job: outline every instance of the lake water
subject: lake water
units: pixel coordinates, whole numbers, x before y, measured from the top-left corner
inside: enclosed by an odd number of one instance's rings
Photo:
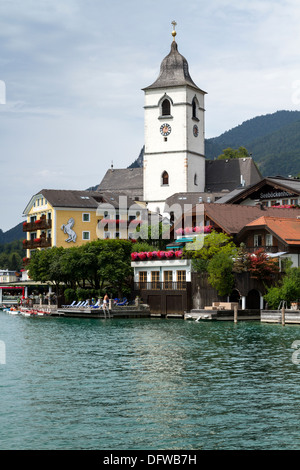
[[[0,312],[0,343],[3,359],[0,368],[1,411],[0,418],[0,448],[8,450],[24,449],[59,450],[152,450],[168,449],[203,450],[249,450],[300,449],[300,407],[299,403],[300,383],[300,366],[292,357],[292,343],[300,338],[300,326],[262,324],[258,322],[198,322],[167,319],[127,319],[117,320],[46,318],[27,318]]]

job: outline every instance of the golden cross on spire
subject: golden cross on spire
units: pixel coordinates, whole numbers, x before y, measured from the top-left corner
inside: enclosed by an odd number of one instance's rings
[[[175,20],[171,23],[173,26],[173,32],[172,30],[173,41],[175,41],[175,37],[177,33],[176,34],[175,28],[177,25],[176,21]]]

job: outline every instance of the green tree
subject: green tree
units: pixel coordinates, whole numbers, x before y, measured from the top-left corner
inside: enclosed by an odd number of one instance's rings
[[[241,146],[237,149],[227,148],[223,150],[223,153],[219,155],[217,159],[221,160],[222,159],[229,159],[246,158],[250,156],[248,150],[244,147]]]
[[[291,302],[300,299],[300,268],[288,268],[285,275],[275,286],[269,287],[267,293],[264,297],[269,306],[274,309],[277,309],[281,301],[286,301],[289,306]]]
[[[221,251],[215,254],[208,264],[207,268],[209,275],[208,280],[211,285],[217,290],[219,295],[223,296],[230,293],[234,285],[234,276],[232,272],[233,260],[231,256],[227,253]]]
[[[211,233],[199,238],[200,242],[197,241],[190,245],[190,250],[188,245],[185,247],[184,252],[194,259],[210,260],[213,256],[221,251],[233,257],[236,254],[237,250],[236,246],[233,242],[231,237],[224,233],[220,232],[212,231]]]
[[[203,272],[207,271],[209,275],[208,278],[209,283],[218,291],[219,295],[225,295],[231,292],[234,282],[234,277],[232,272],[233,264],[233,259],[236,255],[237,251],[237,247],[232,241],[231,237],[226,234],[213,231],[203,237],[199,247],[195,241],[193,251],[188,250],[188,252],[192,257],[192,267],[197,272]]]

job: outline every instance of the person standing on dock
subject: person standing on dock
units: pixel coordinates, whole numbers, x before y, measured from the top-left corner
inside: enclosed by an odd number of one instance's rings
[[[109,307],[109,298],[107,294],[108,293],[106,293],[103,300],[103,309],[107,311],[108,311]]]

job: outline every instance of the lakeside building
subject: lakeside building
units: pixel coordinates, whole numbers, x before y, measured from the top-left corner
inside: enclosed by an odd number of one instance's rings
[[[197,212],[200,206],[202,225],[228,234],[238,241],[248,235],[262,215],[280,220],[284,228],[285,220],[300,217],[300,209],[277,208],[278,205],[290,206],[300,204],[300,181],[292,178],[271,177],[263,178],[251,157],[229,160],[206,160],[205,155],[205,92],[197,86],[191,77],[187,60],[179,53],[174,25],[170,52],[161,63],[159,76],[152,84],[144,88],[144,121],[145,139],[142,168],[108,169],[101,182],[92,190],[81,191],[63,190],[42,190],[31,198],[24,211],[26,218],[23,228],[27,235],[24,245],[28,259],[34,249],[44,249],[54,246],[77,246],[101,238],[132,238],[134,221],[148,220],[149,214],[155,214],[172,226],[171,239],[176,243],[169,246],[167,251],[174,254],[155,259],[150,257],[133,260],[135,288],[144,292],[148,302],[156,309],[163,308],[167,311],[188,309],[193,275],[190,260],[185,260],[176,254],[185,244],[192,241],[199,223]],[[260,240],[265,242],[261,246],[272,248],[272,254],[276,247],[281,249],[282,235],[273,230],[271,239],[262,232],[262,238],[256,237],[257,247]],[[284,252],[297,255],[298,245],[292,248],[285,238]],[[245,307],[249,292],[255,290],[249,282],[242,296]],[[270,220],[264,230],[271,235]],[[258,305],[262,305],[262,293],[260,292]],[[105,211],[99,216],[99,205]],[[129,212],[132,207],[137,207],[135,213]],[[119,204],[126,197],[127,204]],[[294,255],[292,263],[299,263]],[[272,238],[273,245],[265,243],[267,238],[269,243]],[[190,219],[190,225],[186,224],[186,219]],[[263,229],[257,225],[258,233]],[[108,212],[112,206],[113,213]],[[186,234],[179,230],[187,230]]]
[[[15,271],[13,271],[6,269],[0,269],[0,284],[3,283],[7,283],[16,282],[19,277]]]
[[[142,203],[136,203],[125,196],[122,200],[124,206],[120,205],[120,197],[111,193],[107,194],[96,191],[55,190],[43,189],[31,198],[23,213],[27,220],[23,224],[23,232],[26,233],[26,238],[23,242],[23,246],[26,251],[26,261],[34,250],[50,248],[54,246],[62,247],[79,246],[87,242],[103,238],[130,238],[131,234],[127,229],[136,227],[138,223],[142,223],[144,207]]]

